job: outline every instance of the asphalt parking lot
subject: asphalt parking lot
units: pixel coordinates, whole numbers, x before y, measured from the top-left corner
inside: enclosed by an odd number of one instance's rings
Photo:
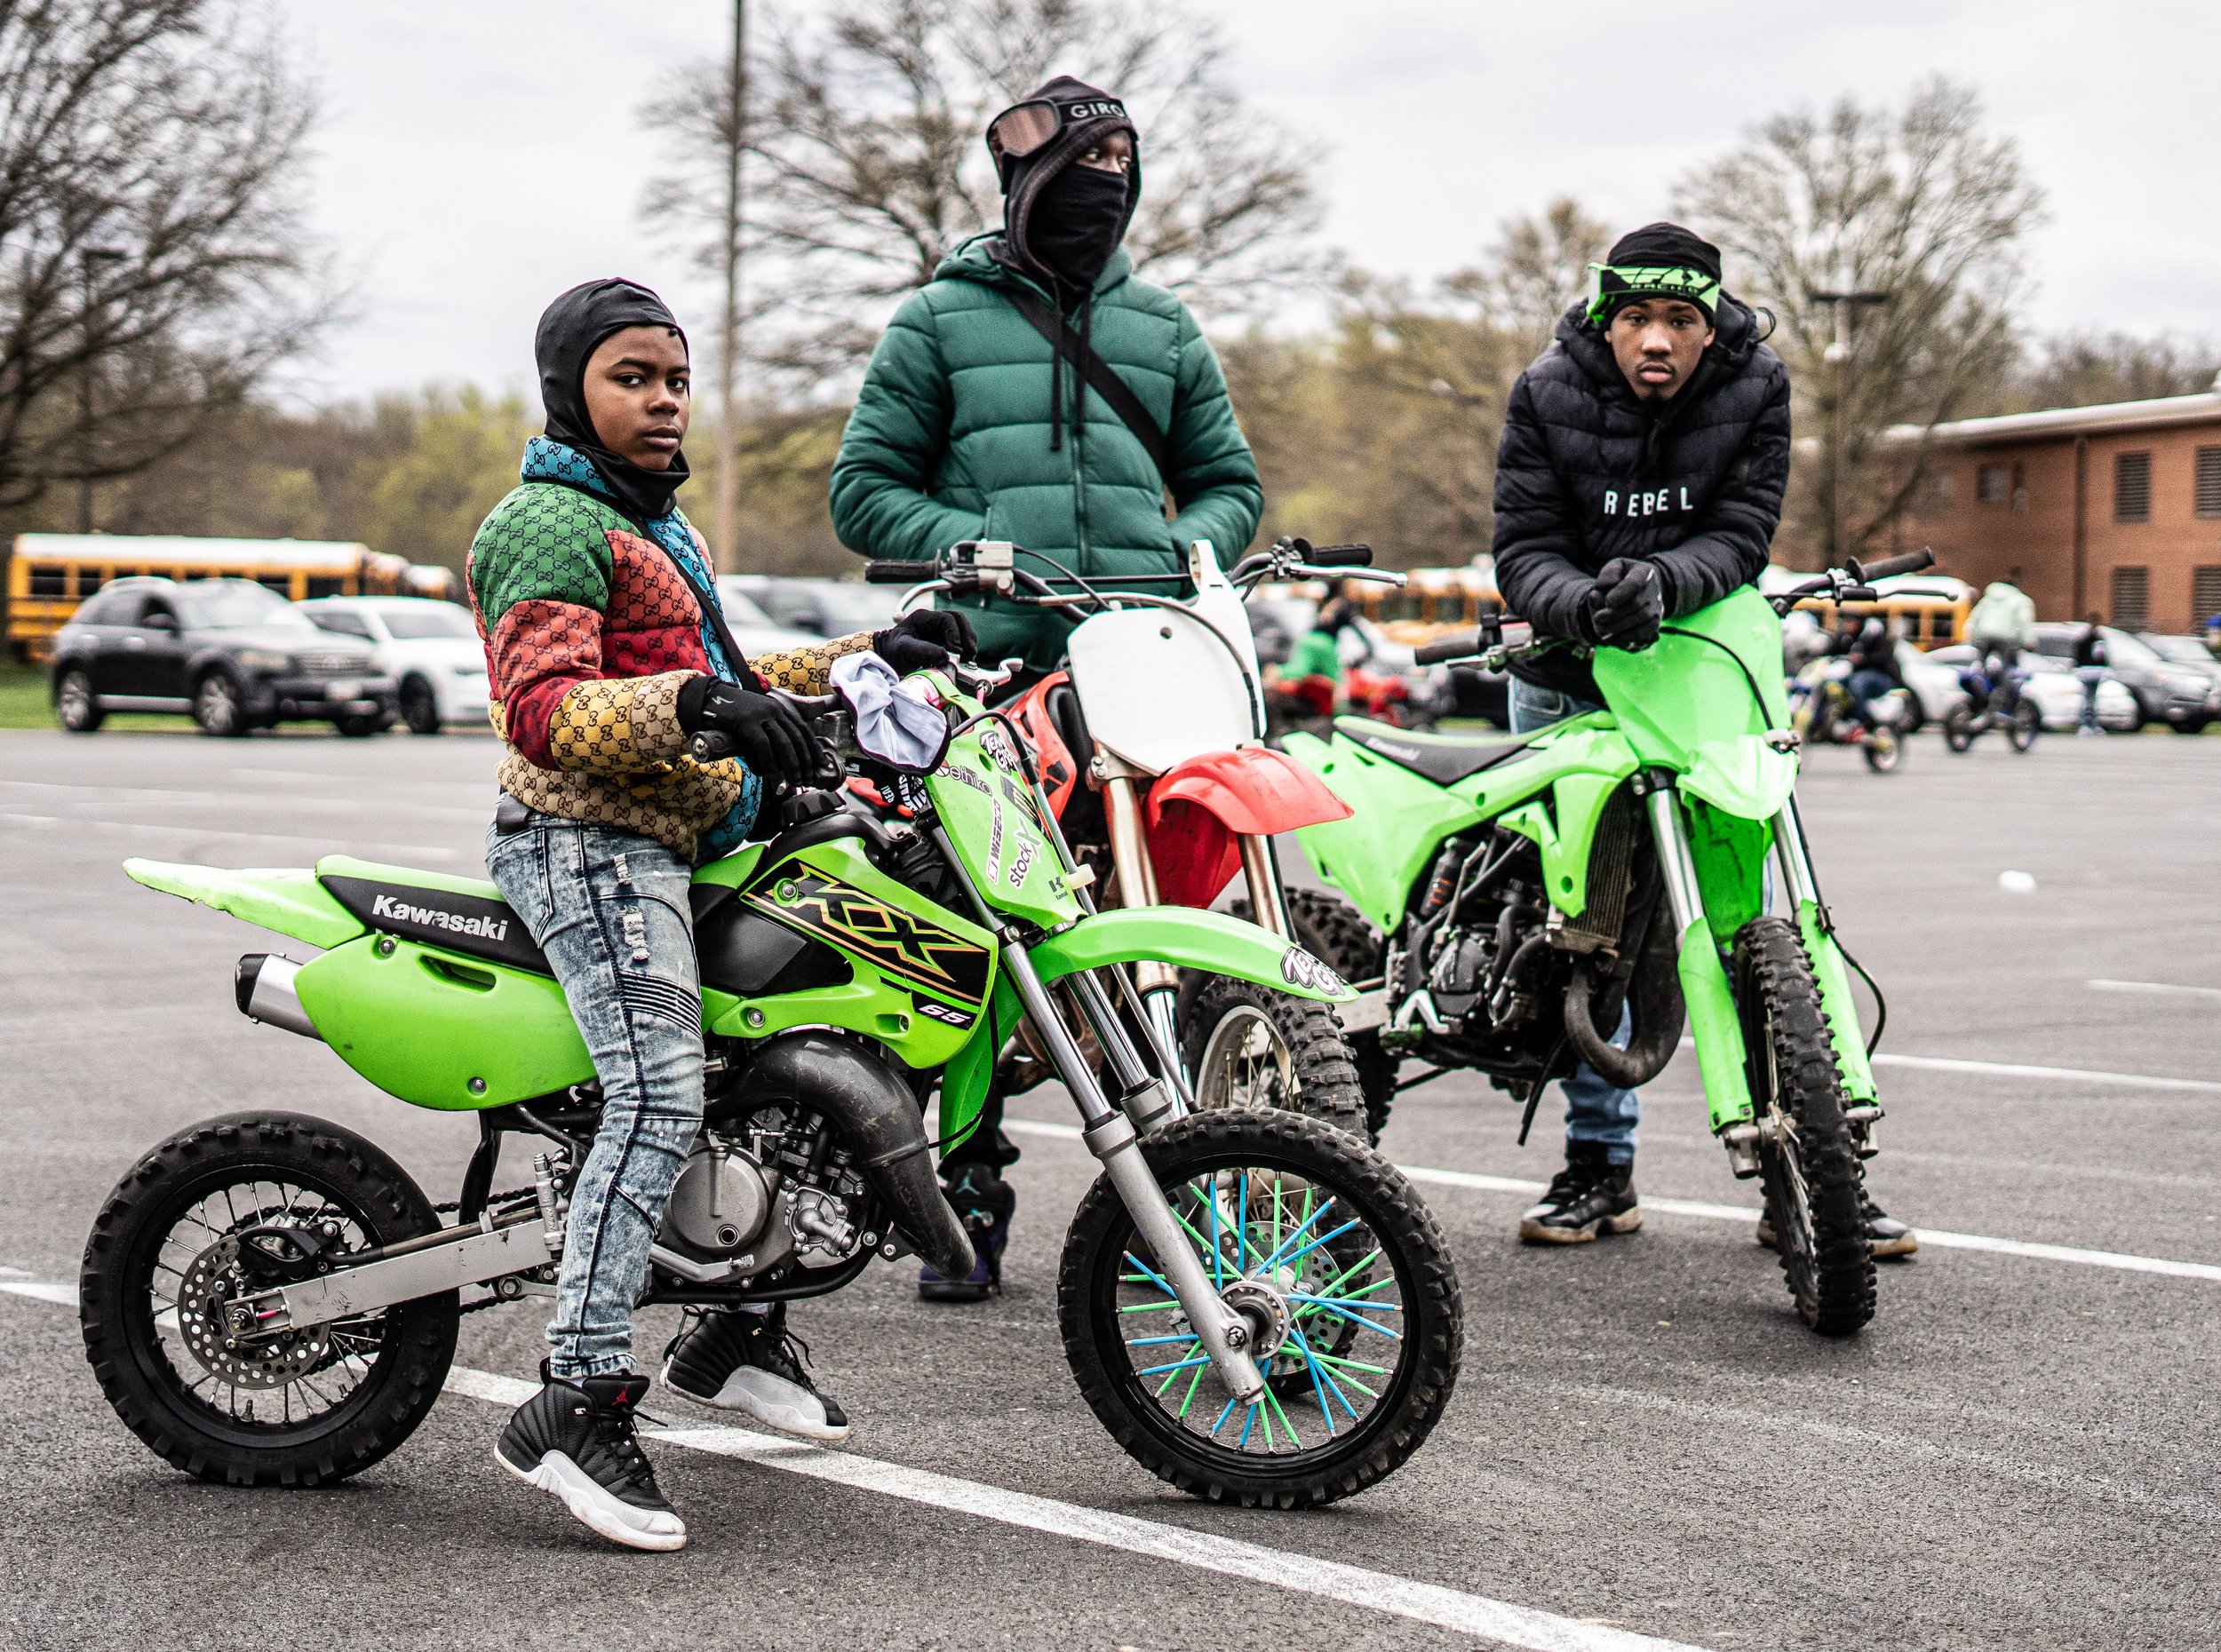
[[[405,1449],[350,1483],[306,1493],[205,1487],[157,1462],[110,1414],[87,1370],[67,1299],[94,1207],[143,1149],[195,1119],[252,1107],[314,1113],[372,1134],[444,1199],[474,1140],[468,1124],[381,1099],[317,1044],[244,1021],[231,1004],[232,960],[268,942],[236,921],[137,888],[117,869],[127,854],[232,865],[305,864],[328,850],[474,873],[493,793],[489,739],[0,735],[0,1378],[12,1400],[0,1504],[0,1644],[28,1648],[353,1646],[1388,1648],[1515,1644],[1545,1648],[2214,1646],[2221,1513],[2221,742],[2048,739],[2025,758],[1990,741],[1960,758],[1920,738],[1899,774],[1874,777],[1849,750],[1810,753],[1804,795],[1824,884],[1851,946],[1890,992],[1883,1148],[1871,1183],[1886,1208],[1936,1235],[1915,1260],[1885,1267],[1876,1322],[1842,1344],[1805,1333],[1739,1207],[1756,1202],[1707,1137],[1692,1062],[1684,1055],[1647,1093],[1638,1179],[1652,1214],[1640,1235],[1569,1251],[1522,1251],[1512,1221],[1556,1161],[1546,1118],[1524,1152],[1509,1102],[1456,1076],[1405,1096],[1382,1145],[1425,1181],[1462,1274],[1468,1339],[1458,1395],[1425,1450],[1371,1494],[1312,1514],[1243,1513],[1200,1505],[1142,1476],[1085,1410],[1055,1336],[1053,1261],[1090,1166],[1052,1092],[1023,1098],[1019,1211],[1003,1298],[976,1308],[920,1305],[902,1269],[795,1313],[822,1381],[857,1422],[840,1451],[767,1453],[735,1434],[650,1448],[694,1540],[669,1557],[613,1551],[492,1466],[501,1383],[533,1375],[541,1314],[529,1304],[465,1319],[458,1386]],[[658,1393],[648,1409],[684,1430],[723,1420]],[[671,1318],[647,1314],[640,1346],[660,1352]]]

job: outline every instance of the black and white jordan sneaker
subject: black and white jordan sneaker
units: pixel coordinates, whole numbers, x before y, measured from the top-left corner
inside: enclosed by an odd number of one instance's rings
[[[496,1445],[496,1458],[509,1473],[561,1499],[574,1517],[599,1534],[625,1546],[650,1551],[676,1551],[687,1543],[686,1527],[664,1497],[635,1436],[635,1410],[649,1386],[647,1377],[622,1374],[571,1380],[553,1377],[542,1362],[543,1389],[515,1412]]]
[[[783,1303],[768,1314],[714,1310],[703,1312],[669,1346],[661,1380],[671,1391],[704,1405],[744,1413],[770,1428],[802,1438],[830,1441],[846,1438],[849,1422],[839,1403],[819,1394],[806,1370],[807,1346],[787,1330]]]

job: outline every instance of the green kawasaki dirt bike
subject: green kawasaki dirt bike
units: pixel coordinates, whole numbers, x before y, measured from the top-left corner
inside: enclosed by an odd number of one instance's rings
[[[1872,1317],[1876,1284],[1859,1193],[1881,1110],[1849,983],[1851,969],[1817,884],[1794,795],[1799,763],[1785,697],[1779,616],[1804,595],[1871,600],[1867,581],[1928,566],[1927,552],[1823,576],[1770,600],[1749,587],[1671,623],[1646,650],[1595,649],[1592,668],[1608,708],[1522,737],[1436,738],[1352,718],[1338,720],[1332,740],[1291,735],[1285,746],[1352,806],[1354,816],[1298,832],[1319,873],[1346,894],[1289,891],[1297,937],[1369,992],[1343,1013],[1376,1138],[1406,1058],[1439,1070],[1476,1068],[1527,1106],[1522,1141],[1544,1085],[1584,1062],[1614,1084],[1633,1088],[1658,1076],[1690,1027],[1714,1129],[1739,1177],[1758,1177],[1791,1294],[1807,1325],[1827,1335],[1851,1333]],[[1511,639],[1495,624],[1421,648],[1421,663],[1479,655],[1492,671],[1569,643]],[[1771,852],[1787,912],[1776,914],[1763,873]],[[1612,1042],[1625,1012],[1632,1026],[1623,1047]]]
[[[1333,1501],[1390,1473],[1428,1435],[1453,1386],[1461,1349],[1459,1290],[1443,1238],[1396,1168],[1341,1132],[1289,1114],[1230,1108],[1188,1115],[1126,966],[1160,959],[1337,1003],[1355,995],[1301,948],[1237,919],[1179,908],[1095,912],[1018,743],[975,696],[1002,678],[959,667],[923,677],[952,727],[939,765],[922,776],[847,757],[916,810],[914,827],[888,827],[845,810],[829,789],[787,793],[776,837],[700,868],[692,890],[707,1052],[707,1121],[671,1198],[643,1302],[726,1307],[833,1292],[877,1259],[917,1253],[951,1278],[972,1269],[970,1240],[936,1182],[923,1115],[934,1090],[949,1140],[974,1127],[999,1051],[1023,1019],[1058,1066],[1103,1171],[1071,1223],[1059,1272],[1061,1331],[1082,1394],[1129,1455],[1195,1495],[1292,1507]],[[305,965],[259,954],[240,959],[235,997],[248,1016],[324,1041],[359,1075],[408,1104],[476,1114],[482,1137],[455,1203],[435,1207],[386,1152],[337,1125],[291,1114],[240,1114],[191,1127],[151,1151],[119,1184],[93,1226],[82,1273],[83,1334],[98,1378],[120,1416],[155,1452],[187,1473],[240,1484],[316,1484],[354,1473],[396,1447],[430,1410],[452,1357],[459,1312],[551,1291],[564,1244],[568,1191],[596,1132],[600,1090],[561,987],[494,885],[330,856],[310,870],[229,871],[132,860],[131,878],[323,949]],[[529,1185],[492,1191],[502,1140],[516,1134],[537,1147]],[[854,733],[830,695],[808,702],[823,733]]]

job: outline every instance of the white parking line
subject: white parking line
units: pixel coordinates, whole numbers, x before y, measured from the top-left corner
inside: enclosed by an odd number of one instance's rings
[[[2100,978],[2089,980],[2085,985],[2100,990],[2178,995],[2185,995],[2202,998],[2221,999],[2221,989],[2115,980]]]
[[[1921,1243],[1941,1249],[1970,1250],[2101,1268],[2221,1282],[2221,1266],[1927,1228],[1915,1229]],[[1544,1182],[1433,1168],[1399,1164],[1401,1171],[1413,1182],[1531,1197],[1546,1190]],[[1761,1213],[1760,1208],[1644,1195],[1641,1201],[1644,1211],[1753,1224]],[[1081,1132],[1076,1125],[1006,1118],[1003,1127],[1007,1132],[1078,1140]]]
[[[725,1457],[906,1501],[1215,1573],[1445,1628],[1529,1652],[1701,1652],[1705,1649],[1308,1555],[1043,1497],[727,1426],[657,1431],[656,1443]],[[450,1393],[500,1406],[520,1406],[538,1392],[538,1384],[465,1367],[453,1367],[443,1386]],[[75,1307],[74,1287],[37,1283],[13,1268],[0,1268],[0,1291]]]
[[[2053,1081],[2221,1094],[2221,1083],[2106,1071],[1911,1055],[1883,1052],[1869,1058],[1873,1066],[1984,1074]]]

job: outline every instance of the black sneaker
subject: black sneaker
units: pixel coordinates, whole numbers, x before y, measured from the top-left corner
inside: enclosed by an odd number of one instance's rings
[[[1632,1179],[1632,1164],[1610,1164],[1601,1144],[1569,1141],[1565,1165],[1551,1183],[1542,1201],[1524,1214],[1518,1230],[1520,1239],[1532,1243],[1566,1244],[1593,1242],[1600,1234],[1629,1234],[1641,1227],[1642,1214]]]
[[[1867,1219],[1872,1256],[1877,1259],[1900,1259],[1916,1253],[1919,1248],[1917,1237],[1908,1225],[1883,1212],[1862,1187],[1860,1192],[1861,1209]],[[1778,1238],[1766,1215],[1762,1213],[1757,1221],[1755,1238],[1764,1248],[1778,1250]]]
[[[662,1378],[668,1389],[698,1403],[745,1414],[782,1433],[815,1440],[840,1440],[848,1435],[849,1422],[840,1405],[818,1393],[804,1366],[808,1349],[787,1330],[783,1304],[768,1315],[740,1310],[708,1310],[682,1330],[668,1347]]]
[[[1015,1204],[1015,1189],[990,1164],[964,1164],[948,1181],[947,1198],[971,1235],[975,1259],[972,1272],[961,1280],[946,1279],[929,1265],[920,1267],[918,1292],[923,1300],[947,1302],[980,1302],[1000,1290],[999,1267]]]
[[[627,1374],[570,1380],[553,1377],[543,1361],[541,1392],[517,1410],[498,1441],[495,1454],[500,1465],[519,1478],[561,1498],[574,1517],[602,1536],[625,1546],[651,1551],[673,1551],[685,1546],[687,1529],[662,1494],[635,1435],[635,1410],[649,1386],[648,1378]]]

